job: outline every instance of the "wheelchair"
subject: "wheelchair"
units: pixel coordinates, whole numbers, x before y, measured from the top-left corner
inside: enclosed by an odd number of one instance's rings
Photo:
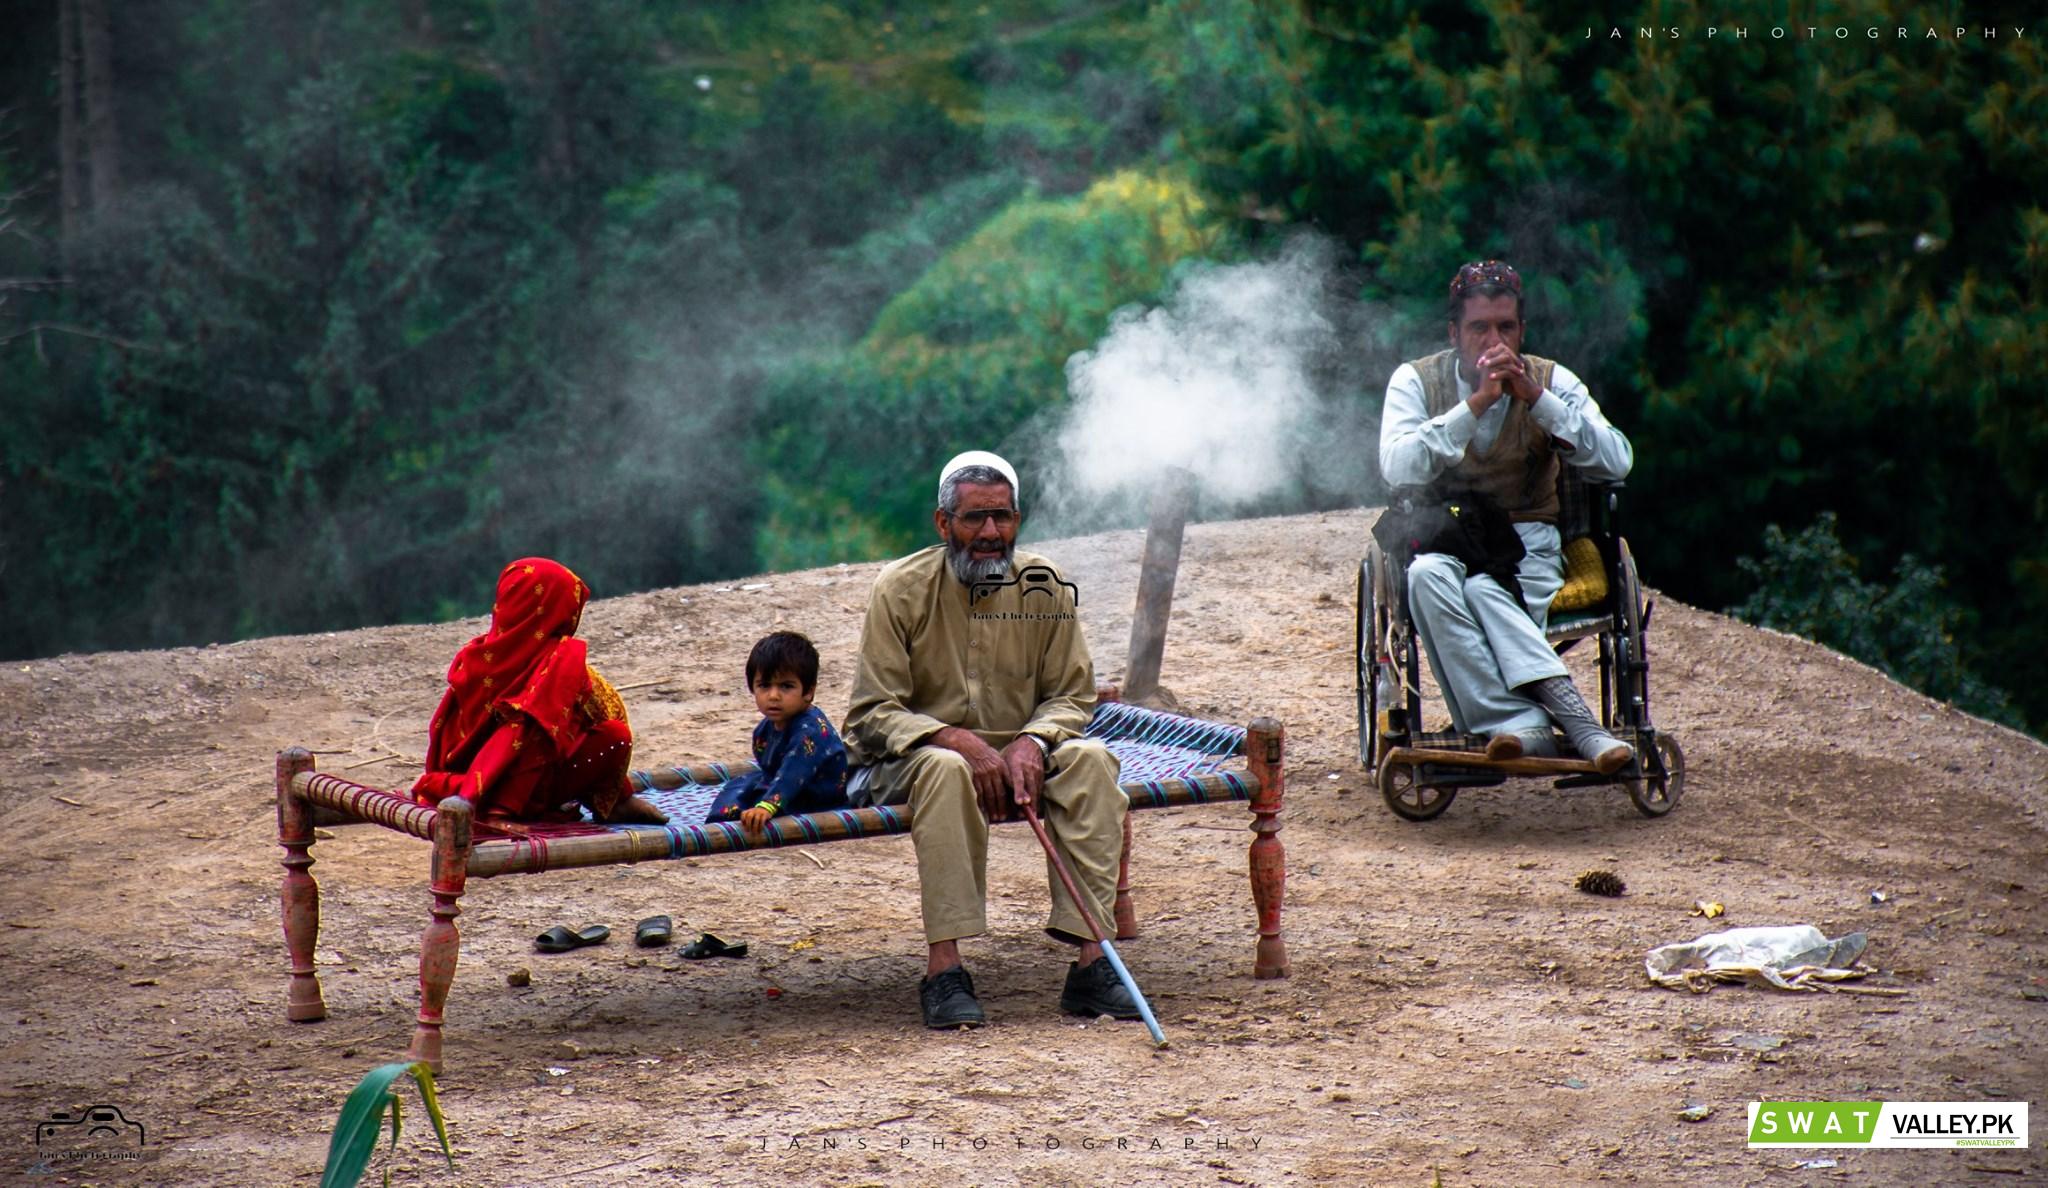
[[[1620,785],[1642,815],[1660,818],[1677,806],[1683,792],[1684,756],[1675,736],[1652,725],[1648,632],[1655,602],[1646,600],[1627,542],[1618,530],[1620,484],[1593,483],[1565,465],[1559,477],[1560,535],[1566,547],[1567,585],[1552,606],[1545,636],[1560,655],[1584,639],[1597,639],[1601,720],[1609,732],[1635,747],[1636,759],[1612,775],[1599,775],[1591,763],[1575,758],[1486,759],[1484,737],[1423,730],[1420,645],[1408,605],[1406,571],[1410,557],[1387,555],[1372,541],[1359,568],[1356,601],[1356,693],[1360,763],[1372,772],[1388,808],[1405,820],[1420,822],[1442,815],[1462,787],[1502,785],[1510,776],[1551,776],[1557,789]],[[1556,734],[1560,756],[1572,754],[1568,742]]]

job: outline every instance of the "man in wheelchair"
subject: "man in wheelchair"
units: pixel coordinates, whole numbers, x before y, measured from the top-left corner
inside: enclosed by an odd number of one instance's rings
[[[1450,348],[1401,365],[1390,379],[1383,408],[1379,460],[1388,486],[1423,488],[1438,502],[1457,496],[1504,512],[1523,548],[1507,584],[1444,552],[1420,552],[1407,569],[1410,614],[1458,731],[1488,737],[1486,755],[1494,760],[1556,755],[1552,723],[1602,775],[1617,772],[1635,758],[1632,748],[1603,729],[1572,683],[1564,664],[1544,637],[1550,603],[1564,583],[1557,480],[1561,464],[1577,467],[1591,480],[1615,483],[1628,475],[1634,457],[1628,438],[1607,422],[1582,381],[1561,363],[1523,353],[1522,283],[1514,268],[1498,260],[1463,264],[1451,282],[1448,312]]]

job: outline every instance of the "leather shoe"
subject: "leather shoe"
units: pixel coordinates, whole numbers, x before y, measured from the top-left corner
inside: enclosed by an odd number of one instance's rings
[[[1106,955],[1097,959],[1084,968],[1077,962],[1070,963],[1059,1005],[1068,1014],[1092,1017],[1107,1015],[1120,1020],[1139,1019],[1141,1015],[1135,1001],[1117,976]]]
[[[986,1022],[986,1016],[974,993],[970,976],[962,966],[956,966],[920,981],[920,1002],[925,1027],[936,1029],[945,1029],[980,1026]]]

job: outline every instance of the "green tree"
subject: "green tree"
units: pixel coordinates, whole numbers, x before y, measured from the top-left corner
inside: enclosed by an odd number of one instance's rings
[[[1890,585],[1862,580],[1860,562],[1839,542],[1834,513],[1824,513],[1805,529],[1789,536],[1776,523],[1766,526],[1762,558],[1739,557],[1738,569],[1757,584],[1753,594],[1728,612],[1750,622],[1806,637],[1874,665],[1893,678],[1977,714],[2012,725],[2020,724],[2008,694],[1980,679],[1965,661],[1959,638],[1966,630],[1969,616],[1946,595],[1944,574],[1908,555],[1899,560]]]
[[[879,313],[872,329],[853,349],[796,364],[776,377],[763,396],[770,430],[758,439],[758,466],[767,513],[756,538],[760,557],[770,567],[785,568],[895,552],[924,540],[932,500],[925,486],[904,477],[930,472],[969,443],[1009,450],[1020,466],[1043,462],[1030,428],[1065,402],[1064,361],[1102,335],[1115,309],[1156,296],[1176,262],[1217,250],[1210,215],[1186,185],[1169,176],[1124,171],[1071,198],[1028,197],[1013,203],[948,254]]]

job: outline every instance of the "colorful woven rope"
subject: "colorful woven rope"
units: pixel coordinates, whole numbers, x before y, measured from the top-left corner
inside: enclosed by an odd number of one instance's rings
[[[1121,756],[1126,750],[1117,743],[1138,744],[1184,752],[1179,761],[1183,770],[1162,772],[1140,778],[1167,778],[1172,775],[1186,775],[1219,769],[1223,761],[1242,753],[1246,734],[1244,727],[1185,717],[1121,703],[1100,703],[1084,736],[1102,740]],[[1124,774],[1126,781],[1134,777],[1127,769]],[[1166,766],[1163,754],[1157,761]]]
[[[328,774],[306,773],[295,778],[294,783],[310,802],[333,808],[362,820],[379,824],[425,839],[431,839],[436,810],[420,806],[409,798],[361,785]]]

